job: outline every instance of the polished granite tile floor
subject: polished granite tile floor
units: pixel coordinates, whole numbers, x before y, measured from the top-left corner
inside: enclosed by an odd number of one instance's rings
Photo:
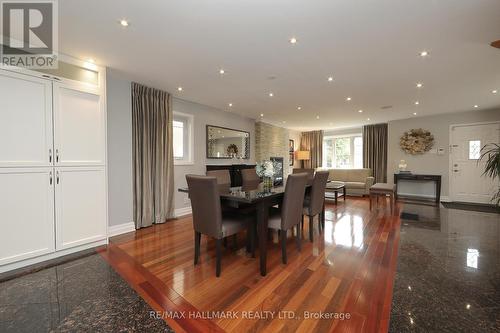
[[[150,315],[151,308],[111,267],[99,254],[93,254],[66,263],[48,268],[0,283],[0,332],[63,332],[172,332],[171,328],[162,320],[152,319]]]
[[[500,214],[460,210],[438,207],[404,204],[401,222],[400,243],[398,255],[398,262],[394,285],[390,325],[390,332],[500,332]]]

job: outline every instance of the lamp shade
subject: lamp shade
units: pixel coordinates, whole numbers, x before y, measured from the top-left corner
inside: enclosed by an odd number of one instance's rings
[[[299,150],[301,151],[297,151],[297,159],[300,160],[309,160],[310,158],[310,151],[305,151]]]

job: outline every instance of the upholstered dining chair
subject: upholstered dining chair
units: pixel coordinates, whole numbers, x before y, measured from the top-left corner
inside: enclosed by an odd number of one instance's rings
[[[292,172],[294,174],[302,173],[306,173],[308,177],[308,181],[307,184],[312,184],[312,182],[314,175],[314,169],[302,168],[294,168]]]
[[[243,169],[241,170],[242,180],[242,187],[247,188],[257,188],[261,181],[257,174],[255,169],[253,168],[251,169]]]
[[[325,190],[329,175],[329,171],[317,171],[314,176],[312,183],[311,189],[304,199],[304,206],[302,216],[302,228],[304,222],[303,218],[306,214],[309,219],[309,238],[312,243],[313,239],[313,227],[314,217],[318,216],[318,220],[319,224],[318,227],[321,232],[322,227],[322,223],[321,223],[323,211],[323,206],[325,198]]]
[[[193,223],[195,234],[195,251],[194,264],[197,265],[200,253],[200,243],[202,234],[215,238],[216,242],[216,276],[219,277],[221,272],[221,254],[222,240],[226,237],[237,234],[237,233],[246,229],[248,237],[251,237],[250,242],[252,243],[251,247],[254,248],[252,236],[251,220],[246,215],[230,214],[232,213],[222,214],[221,205],[216,177],[192,175],[186,175],[192,209]]]
[[[226,185],[229,187],[231,184],[231,180],[229,170],[211,170],[206,172],[206,175],[209,176],[216,177],[217,183],[219,186],[222,185]]]
[[[301,249],[301,230],[300,226],[306,185],[307,183],[307,173],[289,175],[286,184],[282,205],[278,208],[271,207],[269,218],[268,227],[279,231],[282,253],[282,261],[285,265],[287,262],[286,243],[287,235],[287,231],[296,226],[297,233],[296,236],[297,245],[299,252]]]

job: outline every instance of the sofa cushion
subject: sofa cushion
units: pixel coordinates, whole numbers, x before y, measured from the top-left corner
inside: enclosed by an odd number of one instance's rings
[[[368,168],[361,169],[328,169],[329,173],[329,180],[348,182],[366,182],[366,178],[372,176],[372,170]]]
[[[366,185],[366,182],[345,182],[345,185],[346,189],[365,189]]]

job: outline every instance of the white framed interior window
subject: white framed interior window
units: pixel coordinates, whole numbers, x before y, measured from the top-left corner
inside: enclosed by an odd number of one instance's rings
[[[189,165],[194,164],[193,155],[193,147],[194,143],[193,132],[193,115],[183,113],[175,111],[173,111],[173,145],[174,165]]]
[[[322,166],[326,168],[355,169],[363,168],[363,141],[361,133],[350,134],[335,136],[325,136],[323,140],[323,157]]]

